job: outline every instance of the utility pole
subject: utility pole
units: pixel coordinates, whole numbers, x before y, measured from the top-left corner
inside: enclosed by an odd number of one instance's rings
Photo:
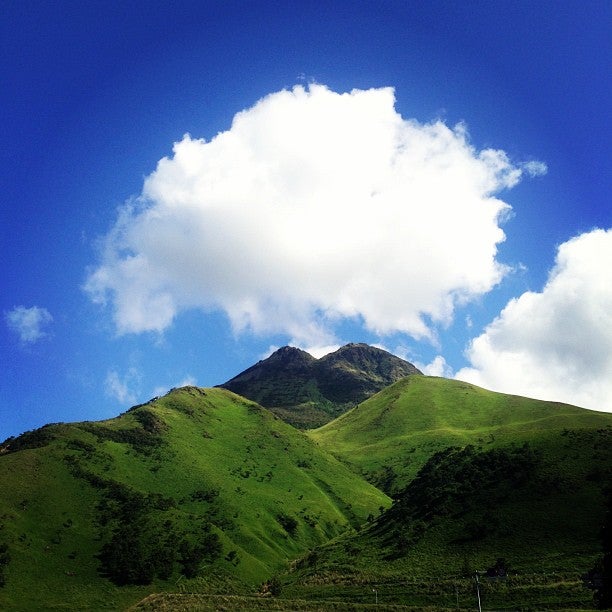
[[[479,584],[479,575],[476,571],[475,576],[477,592],[478,612],[482,612],[480,595]]]

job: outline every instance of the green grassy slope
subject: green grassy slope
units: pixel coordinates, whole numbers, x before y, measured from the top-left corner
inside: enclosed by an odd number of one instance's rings
[[[295,571],[284,578],[284,596],[309,599],[341,597],[344,601],[367,601],[373,587],[381,593],[381,602],[422,606],[454,606],[456,601],[469,610],[474,603],[474,571],[483,574],[503,558],[508,569],[506,579],[482,579],[483,609],[506,609],[537,610],[569,608],[593,609],[593,593],[583,585],[582,576],[595,565],[602,552],[601,527],[604,523],[605,491],[610,488],[612,459],[612,427],[593,430],[573,430],[539,443],[486,450],[471,448],[443,451],[433,456],[408,486],[398,493],[394,506],[356,533],[343,535],[306,556]]]
[[[519,444],[566,430],[591,430],[612,425],[612,415],[588,410],[568,405],[493,392],[463,382],[442,378],[422,376],[410,376],[388,387],[338,418],[309,434],[323,448],[362,471],[368,479],[389,492],[396,491],[408,484],[432,454],[450,446],[463,446],[471,444],[485,448],[493,448],[512,443]]]
[[[385,495],[355,475],[302,434],[257,405],[226,390],[185,387],[105,422],[51,425],[8,442],[0,458],[0,544],[7,543],[10,561],[4,569],[5,585],[0,591],[0,609],[120,609],[153,591],[179,590],[245,593],[284,567],[288,561],[352,526],[357,527],[371,513],[390,502]],[[136,573],[134,580],[151,584],[118,586],[100,574],[101,561],[95,556],[107,548],[106,571],[125,577],[124,567]]]
[[[299,570],[286,578],[285,595],[367,601],[372,587],[386,593],[385,602],[453,607],[457,600],[468,608],[474,596],[473,571],[490,569],[500,557],[512,568],[510,577],[502,581],[484,581],[488,608],[551,609],[562,607],[590,607],[592,593],[583,587],[580,575],[592,567],[601,552],[601,531],[605,510],[605,492],[612,484],[612,416],[566,405],[495,393],[456,381],[426,377],[410,377],[391,386],[333,422],[310,433],[318,443],[392,491],[397,502],[356,534],[347,534],[323,546],[298,564]]]

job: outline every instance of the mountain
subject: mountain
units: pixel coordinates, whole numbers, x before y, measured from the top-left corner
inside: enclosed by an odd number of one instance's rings
[[[372,482],[390,494],[408,484],[431,456],[436,452],[452,446],[464,447],[469,444],[485,448],[494,448],[511,444],[520,444],[559,435],[567,429],[591,431],[612,426],[612,414],[593,411],[565,404],[538,400],[490,391],[461,381],[427,376],[413,376],[400,380],[329,423],[308,433],[317,443],[363,474]]]
[[[272,411],[284,420],[299,428],[309,428],[322,425],[387,386],[407,376],[421,373],[414,365],[381,349],[360,343],[351,343],[319,359],[298,348],[285,346],[220,386],[259,403]]]
[[[0,609],[122,609],[154,590],[193,590],[211,592],[253,592],[290,560],[352,527],[358,527],[369,514],[389,505],[389,499],[299,432],[263,408],[224,389],[184,387],[108,421],[50,425],[6,441],[0,449],[0,561]]]
[[[332,406],[353,407],[318,429],[301,432],[253,401],[222,388],[182,387],[107,421],[49,425],[0,443],[0,610],[75,609],[263,609],[355,609],[354,604],[404,605],[419,609],[474,609],[476,572],[480,572],[479,590],[485,609],[589,609],[593,597],[581,578],[601,560],[607,496],[612,489],[612,414],[488,391],[459,381],[410,374],[370,395],[383,377],[399,377],[397,357],[365,345],[349,345],[321,359],[287,346],[240,375],[267,398],[312,398],[314,391]],[[270,598],[256,596],[263,582]]]
[[[470,607],[474,600],[474,572],[481,571],[483,609],[523,609],[590,608],[592,593],[585,588],[581,576],[596,565],[602,550],[602,531],[606,513],[606,498],[612,490],[612,415],[561,404],[491,392],[462,382],[424,376],[402,379],[327,425],[308,434],[320,444],[394,497],[393,507],[377,515],[359,532],[345,534],[297,562],[298,571],[284,577],[286,597],[308,598],[349,598],[351,593],[375,588],[385,593],[387,602],[424,606]]]

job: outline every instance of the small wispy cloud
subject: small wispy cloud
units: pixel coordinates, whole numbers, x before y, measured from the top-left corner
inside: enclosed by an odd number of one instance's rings
[[[187,386],[197,386],[197,379],[188,373],[184,378],[181,379],[178,383],[170,385],[161,385],[154,388],[152,394],[153,397],[159,397],[164,395],[169,392],[173,388],[179,388]]]
[[[105,382],[105,391],[108,396],[114,399],[122,405],[132,405],[136,403],[138,398],[137,388],[142,377],[136,368],[130,368],[123,376],[113,369],[108,372]]]
[[[33,306],[28,308],[24,306],[16,306],[10,311],[5,313],[5,320],[10,330],[17,334],[20,340],[24,344],[33,344],[44,338],[49,336],[46,329],[54,319],[47,309],[37,306]]]
[[[530,176],[533,177],[545,175],[548,171],[548,167],[544,162],[538,161],[529,161],[521,164],[522,169]]]

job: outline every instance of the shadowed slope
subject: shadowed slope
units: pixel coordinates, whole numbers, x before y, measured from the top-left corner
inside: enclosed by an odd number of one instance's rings
[[[357,534],[346,534],[314,551],[299,563],[297,572],[285,578],[287,596],[361,601],[368,587],[384,592],[384,601],[421,606],[471,607],[474,602],[474,571],[489,572],[494,578],[482,581],[483,609],[527,609],[590,608],[592,593],[583,586],[581,576],[594,566],[602,551],[601,530],[604,518],[606,493],[612,485],[612,414],[595,412],[572,406],[495,393],[462,382],[428,377],[410,377],[392,385],[327,425],[308,434],[395,497],[392,508],[375,517]]]
[[[255,401],[271,410],[281,418],[295,426],[302,428],[317,427],[392,383],[406,376],[421,373],[412,364],[381,349],[364,344],[349,344],[317,360],[301,349],[284,347],[220,386]]]

